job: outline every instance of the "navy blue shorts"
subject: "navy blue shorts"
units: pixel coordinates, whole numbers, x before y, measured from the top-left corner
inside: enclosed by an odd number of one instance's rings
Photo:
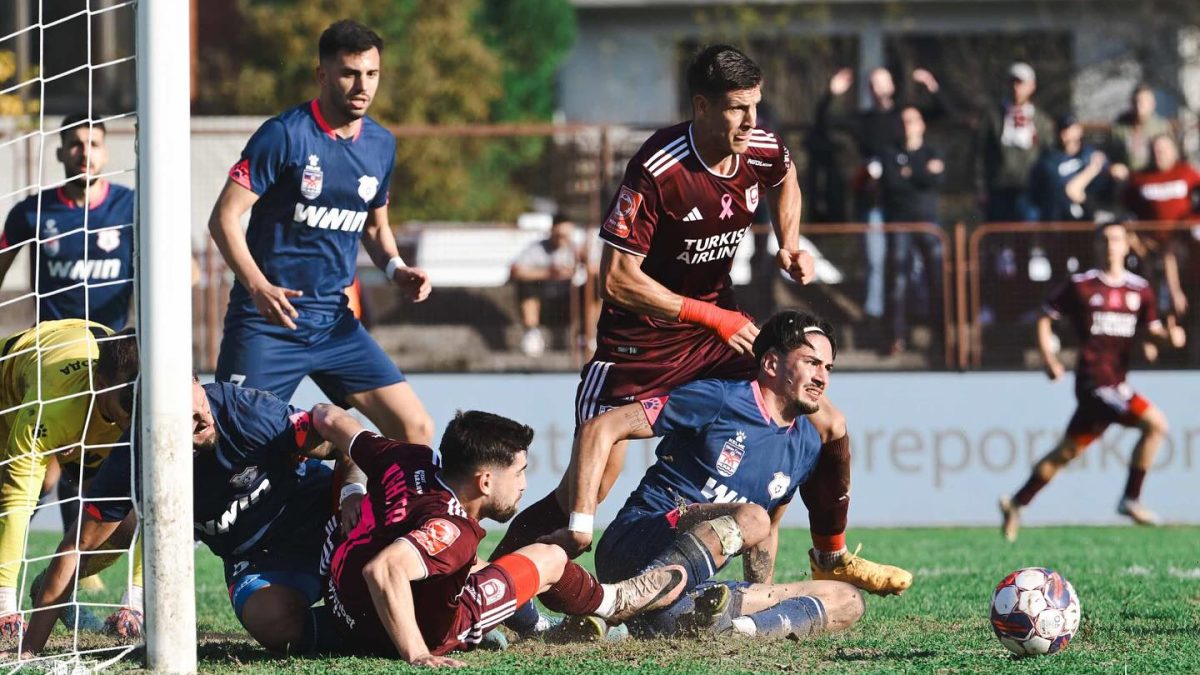
[[[237,617],[241,620],[245,602],[257,591],[271,585],[285,586],[298,592],[305,597],[310,606],[322,597],[321,559],[324,537],[332,527],[336,527],[336,519],[332,519],[321,525],[320,532],[314,527],[302,537],[279,542],[273,542],[242,554],[223,558],[225,577],[231,604]]]
[[[216,372],[217,380],[271,392],[288,402],[305,376],[310,376],[332,402],[345,406],[348,395],[372,390],[405,381],[405,377],[349,310],[342,310],[329,327],[314,331],[302,326],[295,331],[267,324],[261,317],[230,317],[226,322]]]
[[[604,531],[597,546],[594,560],[598,579],[603,583],[614,583],[640,574],[662,553],[668,548],[675,539],[677,531],[667,512],[654,512],[637,509],[623,509]]]

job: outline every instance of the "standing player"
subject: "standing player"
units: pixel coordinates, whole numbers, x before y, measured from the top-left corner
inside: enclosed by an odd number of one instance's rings
[[[22,623],[17,604],[17,591],[30,518],[39,497],[47,464],[54,457],[63,468],[64,477],[78,483],[90,478],[129,425],[138,363],[137,343],[131,332],[115,335],[105,326],[77,319],[46,322],[0,341],[0,411],[0,472],[0,635],[15,635]]]
[[[339,21],[324,31],[319,42],[318,97],[265,122],[252,137],[232,170],[210,218],[209,230],[237,279],[231,292],[217,368],[217,379],[269,391],[288,401],[305,375],[310,375],[330,399],[354,405],[388,436],[424,443],[432,440],[432,421],[405,378],[350,311],[343,289],[353,283],[359,239],[377,266],[413,301],[424,301],[431,289],[424,271],[406,266],[399,256],[387,217],[388,188],[394,160],[395,137],[365,115],[379,84],[382,41],[372,30],[351,21]],[[249,229],[243,234],[239,219],[250,209]]]
[[[224,562],[225,577],[235,615],[254,639],[272,652],[301,653],[330,650],[337,645],[327,611],[311,607],[321,594],[320,561],[330,519],[332,472],[320,460],[333,458],[332,449],[312,427],[310,413],[288,405],[270,393],[223,383],[202,384],[193,380],[193,501],[195,536]],[[22,649],[34,653],[42,650],[62,604],[69,602],[79,553],[109,549],[126,550],[136,517],[129,499],[132,452],[128,444],[110,455],[85,493],[86,504],[78,537],[64,537],[34,596],[36,608],[53,607],[33,613]],[[342,524],[347,529],[357,521],[357,508],[362,498],[346,499],[348,489],[343,489]],[[94,574],[113,559],[87,555],[81,575]],[[133,614],[134,632],[140,632],[141,613]]]
[[[1052,322],[1064,315],[1070,319],[1080,343],[1074,390],[1079,404],[1059,444],[1036,464],[1027,482],[1014,496],[1000,498],[1004,537],[1010,541],[1016,540],[1020,513],[1066,464],[1077,457],[1113,423],[1141,429],[1141,436],[1133,450],[1127,482],[1116,511],[1140,524],[1157,524],[1157,516],[1139,501],[1143,482],[1168,428],[1163,412],[1133,390],[1125,381],[1139,329],[1178,348],[1186,343],[1182,327],[1165,328],[1157,317],[1154,295],[1144,279],[1125,270],[1124,263],[1129,250],[1128,233],[1123,224],[1114,222],[1100,225],[1095,232],[1096,254],[1103,267],[1072,276],[1050,295],[1038,324],[1038,342],[1048,376],[1056,382],[1065,372],[1053,349]]]
[[[90,123],[87,114],[73,114],[64,119],[60,133],[61,145],[56,156],[61,163],[68,182],[24,199],[9,212],[0,241],[0,284],[4,279],[23,243],[35,241],[30,285],[38,295],[38,321],[76,318],[93,321],[120,332],[127,322],[133,290],[133,217],[135,198],[132,190],[101,178],[108,161],[105,126],[102,122]]]
[[[569,561],[561,547],[542,544],[530,545],[485,565],[477,564],[477,547],[485,534],[478,521],[487,517],[503,523],[513,516],[525,487],[526,452],[534,433],[529,427],[502,417],[477,411],[459,412],[444,431],[439,450],[398,442],[365,431],[354,418],[334,406],[322,405],[313,410],[315,429],[353,459],[368,476],[368,502],[364,502],[359,523],[347,536],[330,541],[326,601],[349,651],[399,657],[415,665],[440,666],[465,665],[444,654],[478,645],[486,632],[512,614],[516,607],[538,594],[551,609],[577,615],[594,614],[621,622],[641,611],[666,606],[677,598],[684,582],[682,568],[669,565],[614,585],[602,584],[580,566]]]
[[[769,203],[780,248],[776,263],[796,281],[804,283],[812,278],[813,258],[799,249],[800,191],[788,151],[773,133],[755,127],[763,75],[757,65],[735,47],[717,44],[701,51],[686,69],[693,108],[693,120],[656,132],[633,158],[601,232],[605,245],[599,280],[605,301],[598,327],[598,349],[584,369],[576,398],[577,425],[612,407],[665,393],[694,379],[752,379],[758,371],[751,349],[758,330],[750,317],[737,309],[729,274],[736,248],[746,233],[761,198]],[[875,587],[884,571],[864,559],[848,556],[844,535],[849,503],[849,441],[842,415],[826,401],[812,419],[824,443],[814,476],[801,493],[809,511],[814,547],[814,578],[856,579]],[[520,514],[493,555],[503,554],[564,526],[591,537],[591,514],[568,514],[568,476],[555,491]],[[618,476],[627,445],[619,442],[608,457],[597,499],[602,499]]]

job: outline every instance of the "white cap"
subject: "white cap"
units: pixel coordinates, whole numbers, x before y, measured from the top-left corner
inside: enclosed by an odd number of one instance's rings
[[[1024,82],[1036,82],[1036,77],[1034,69],[1028,63],[1022,62],[1015,62],[1008,68],[1008,75],[1012,78]]]

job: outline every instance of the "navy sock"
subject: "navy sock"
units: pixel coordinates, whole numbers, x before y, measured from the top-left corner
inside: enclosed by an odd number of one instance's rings
[[[786,599],[769,608],[747,616],[755,625],[755,636],[774,637],[803,637],[821,632],[825,625],[825,611],[823,605],[816,597],[800,596]]]
[[[682,593],[687,594],[699,584],[711,578],[718,570],[712,554],[700,540],[688,531],[677,536],[674,542],[648,565],[646,569],[676,564],[683,566],[688,576]]]
[[[517,608],[516,612],[504,621],[504,625],[516,632],[520,635],[525,636],[535,632],[542,615],[532,601],[528,601]]]
[[[343,642],[333,623],[332,612],[326,607],[323,605],[309,608],[306,614],[303,637],[300,642],[293,645],[291,650],[293,654],[312,654],[336,652],[341,646]]]

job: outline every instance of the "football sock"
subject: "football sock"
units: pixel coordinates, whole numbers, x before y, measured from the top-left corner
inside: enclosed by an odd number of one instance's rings
[[[844,533],[847,526],[850,484],[850,440],[848,434],[840,438],[823,444],[811,476],[798,490],[809,512],[810,529],[815,547],[820,551],[836,550],[844,546]],[[825,542],[820,541],[819,537],[828,538]]]
[[[844,545],[840,548],[833,551],[826,551],[815,548],[812,549],[812,555],[813,559],[819,567],[828,570],[838,565],[842,560],[848,549]]]
[[[1128,476],[1124,491],[1124,497],[1134,501],[1138,501],[1142,490],[1142,486],[1147,473],[1146,470],[1141,469],[1131,466],[1129,469]]]
[[[825,627],[825,613],[823,605],[816,597],[800,596],[783,600],[774,606],[750,615],[734,618],[732,622],[735,632],[747,635],[769,637],[801,637],[815,634]]]
[[[715,575],[718,570],[712,554],[704,544],[699,539],[689,532],[684,532],[676,537],[675,541],[662,553],[657,556],[647,567],[651,568],[672,565],[681,565],[687,573],[687,579],[682,593],[688,593],[699,584]]]
[[[1013,502],[1019,506],[1027,506],[1041,489],[1047,485],[1048,481],[1038,476],[1035,472],[1013,497]]]
[[[342,641],[334,626],[332,612],[324,605],[310,608],[306,613],[302,639],[291,646],[291,654],[306,654],[329,653],[337,650]]]
[[[568,515],[564,514],[558,504],[554,491],[522,511],[513,519],[501,541],[488,559],[494,561],[503,555],[513,552],[525,546],[536,542],[539,537],[549,534],[558,529],[566,527],[568,523]]]
[[[595,614],[603,618],[611,613],[614,593],[602,586],[596,578],[576,563],[567,562],[560,579],[539,597],[544,605],[552,611],[570,615],[581,616]],[[607,604],[607,608],[602,608],[602,604]]]

